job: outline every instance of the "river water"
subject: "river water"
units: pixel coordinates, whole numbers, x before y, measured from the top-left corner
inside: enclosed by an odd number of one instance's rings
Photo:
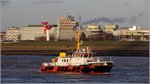
[[[46,61],[50,61],[53,56],[45,56],[25,55],[21,55],[17,56],[13,55],[14,56],[1,56],[1,82],[4,83],[149,83],[149,57],[127,57],[111,56],[115,66],[112,69],[109,74],[97,74],[93,75],[87,74],[76,74],[52,73],[41,73],[40,70],[41,63]]]

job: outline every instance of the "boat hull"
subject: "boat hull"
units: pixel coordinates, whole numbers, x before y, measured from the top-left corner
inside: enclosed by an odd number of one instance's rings
[[[92,74],[103,73],[107,73],[112,69],[113,65],[98,65],[100,66],[92,65],[82,65],[78,66],[46,66],[48,67],[44,66],[41,66],[41,72],[52,73],[64,72],[79,73],[88,73]]]

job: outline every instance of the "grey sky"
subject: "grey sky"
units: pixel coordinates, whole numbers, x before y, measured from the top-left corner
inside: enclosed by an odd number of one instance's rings
[[[136,25],[148,28],[149,24],[148,20],[149,16],[149,7],[150,1],[148,0],[1,0],[1,8],[2,8],[1,12],[2,16],[2,25],[1,27],[3,31],[5,28],[13,26],[22,26],[32,24],[40,24],[42,20],[43,21],[48,21],[50,25],[51,24],[57,24],[57,20],[58,16],[61,16],[66,14],[70,14],[74,16],[77,21],[78,21],[78,18],[79,14],[81,15],[83,24],[84,23],[90,23],[94,22],[95,18],[98,18],[99,20],[98,24],[102,25],[108,23],[109,23],[109,21],[120,25],[121,26],[129,26]],[[123,22],[117,22],[121,20]]]

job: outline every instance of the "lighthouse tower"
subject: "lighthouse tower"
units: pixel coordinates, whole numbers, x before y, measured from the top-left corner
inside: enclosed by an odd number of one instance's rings
[[[50,26],[46,25],[49,23],[47,22],[41,22],[43,26],[44,30],[44,36],[46,36],[46,41],[49,41],[50,39],[50,34],[49,36],[50,30],[53,26],[49,25]]]

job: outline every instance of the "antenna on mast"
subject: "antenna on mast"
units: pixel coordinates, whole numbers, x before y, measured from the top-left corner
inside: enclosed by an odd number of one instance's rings
[[[79,13],[79,30],[82,29],[81,20],[81,15]]]
[[[80,42],[80,36],[81,24],[81,17],[79,13],[79,26],[77,30],[77,45],[76,50],[80,50],[81,43]]]

